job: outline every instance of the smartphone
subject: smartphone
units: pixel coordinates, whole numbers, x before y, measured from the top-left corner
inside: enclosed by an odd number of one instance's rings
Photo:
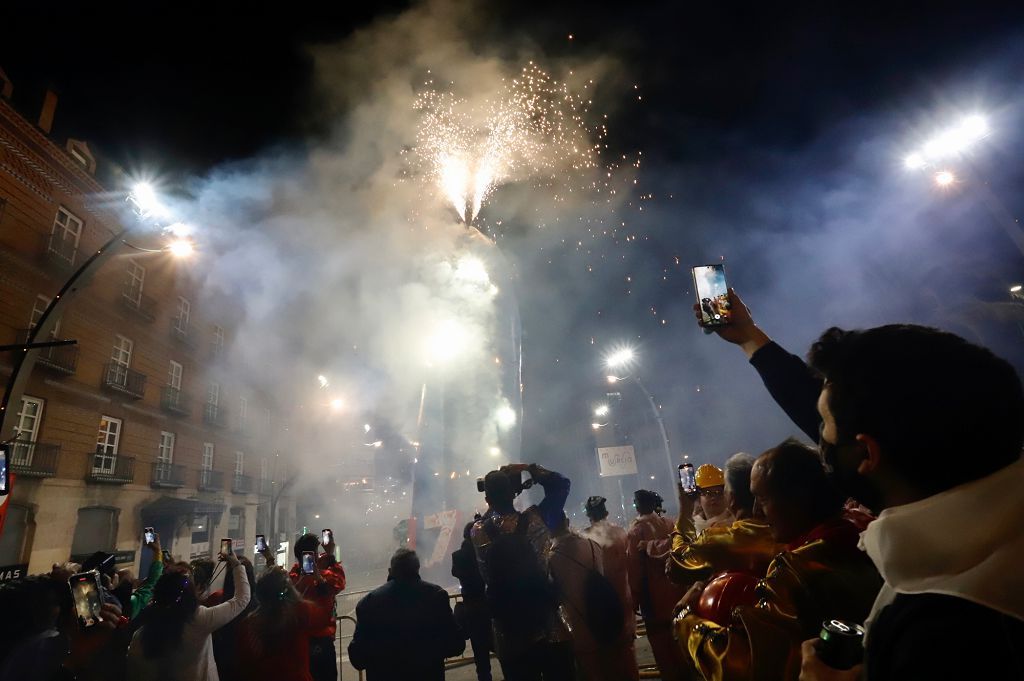
[[[256,540],[255,549],[256,553],[262,553],[266,551],[268,547],[266,542],[265,535],[261,534],[256,534]]]
[[[70,577],[69,584],[72,594],[78,620],[82,627],[87,628],[97,624],[100,620],[100,610],[102,605],[100,579],[99,572],[93,570],[76,574]]]
[[[689,495],[696,494],[697,490],[694,468],[693,464],[689,463],[685,463],[678,466],[678,472],[680,484],[684,492]]]
[[[0,496],[8,495],[8,454],[9,448],[5,445],[0,445]]]
[[[723,326],[730,323],[732,314],[723,264],[697,266],[692,268],[692,275],[694,283],[697,301],[701,315],[701,325],[707,327]]]
[[[233,552],[233,540],[229,538],[222,538],[220,542],[220,555],[225,556],[225,557],[229,555]]]
[[[325,546],[329,545],[333,543],[333,533],[331,529],[323,529],[322,532],[321,544]]]
[[[152,545],[156,540],[156,535],[154,527],[144,527],[144,543],[147,545]]]
[[[303,574],[313,574],[315,565],[315,556],[314,552],[307,551],[302,553],[302,564],[301,568]]]

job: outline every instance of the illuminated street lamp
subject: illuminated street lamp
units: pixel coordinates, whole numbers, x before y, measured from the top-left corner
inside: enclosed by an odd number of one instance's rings
[[[948,187],[954,183],[956,178],[952,172],[945,170],[936,173],[934,177],[935,183],[940,187]]]
[[[670,443],[661,412],[650,393],[636,373],[624,376],[609,373],[606,378],[611,385],[630,378],[640,390],[646,399],[658,426],[660,432],[669,473],[669,480],[671,480],[675,470],[673,463]],[[605,367],[609,370],[619,370],[629,368],[634,362],[636,358],[636,352],[630,346],[623,346],[614,350],[605,357]]]

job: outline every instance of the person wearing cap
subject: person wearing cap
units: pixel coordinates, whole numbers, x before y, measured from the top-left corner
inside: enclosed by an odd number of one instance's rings
[[[695,534],[699,534],[704,530],[715,527],[729,527],[736,519],[729,509],[725,496],[725,480],[723,470],[709,462],[699,466],[695,473],[695,481],[697,486],[700,502],[700,515],[694,515],[694,524]]]
[[[584,509],[591,525],[581,531],[582,535],[594,541],[601,547],[604,575],[611,583],[615,589],[623,606],[625,619],[623,635],[627,640],[628,653],[624,654],[635,662],[635,634],[636,628],[635,607],[630,589],[627,562],[627,534],[625,529],[608,521],[607,500],[602,496],[592,496],[587,499]],[[634,680],[639,678],[639,670],[634,662],[629,679]]]
[[[675,530],[672,535],[672,549],[666,564],[666,571],[671,581],[686,590],[717,574],[725,572],[741,572],[759,577],[764,575],[770,562],[783,547],[773,539],[769,525],[761,513],[755,513],[755,501],[750,489],[751,473],[755,458],[741,452],[730,457],[725,464],[725,498],[728,509],[736,520],[730,525],[711,528],[695,536],[692,519],[696,497],[686,493],[681,485],[677,485],[679,512]]]
[[[704,611],[700,588],[692,589],[674,626],[680,649],[687,651],[692,664],[706,681],[796,681],[800,670],[800,643],[819,632],[825,618],[861,622],[869,611],[882,582],[877,570],[857,545],[862,526],[843,514],[843,498],[827,477],[816,449],[790,439],[760,455],[751,471],[751,492],[765,513],[774,540],[783,545],[783,550],[774,558],[750,596],[750,601],[714,615]]]
[[[638,514],[631,524],[627,537],[627,563],[631,593],[643,616],[652,649],[663,681],[677,681],[686,678],[683,658],[673,638],[671,630],[674,606],[684,592],[671,583],[665,573],[665,566],[673,523],[662,515],[662,497],[656,492],[638,489],[634,496],[634,505]]]

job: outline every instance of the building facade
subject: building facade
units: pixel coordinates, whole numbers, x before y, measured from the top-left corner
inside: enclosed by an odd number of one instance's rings
[[[140,546],[144,526],[154,526],[175,559],[215,555],[221,538],[233,538],[236,550],[252,557],[255,533],[287,540],[295,523],[294,502],[281,488],[289,473],[277,433],[285,415],[231,358],[236,304],[200,289],[199,263],[175,259],[150,235],[146,251],[126,246],[103,266],[63,314],[53,339],[75,339],[78,344],[42,350],[17,413],[18,438],[11,444],[9,467],[15,478],[0,543],[0,576],[11,566],[26,566],[29,573],[48,571],[51,565],[100,550],[116,552],[120,566],[146,570],[150,553]],[[123,227],[109,207],[124,200],[124,190],[104,187],[96,180],[96,161],[87,144],[72,139],[59,146],[48,134],[57,98],[48,96],[37,124],[26,119],[4,98],[0,98],[0,344],[22,343],[62,285],[87,256]],[[10,380],[13,355],[1,353],[0,380]]]

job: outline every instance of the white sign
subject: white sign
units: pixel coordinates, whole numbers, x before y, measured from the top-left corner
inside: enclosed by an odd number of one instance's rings
[[[601,477],[638,474],[634,450],[634,446],[621,446],[619,447],[605,447],[597,449]]]
[[[430,566],[442,561],[452,550],[452,540],[455,535],[454,531],[458,521],[458,510],[448,510],[424,517],[424,529],[440,528],[440,532],[434,547],[431,557],[425,566]]]

